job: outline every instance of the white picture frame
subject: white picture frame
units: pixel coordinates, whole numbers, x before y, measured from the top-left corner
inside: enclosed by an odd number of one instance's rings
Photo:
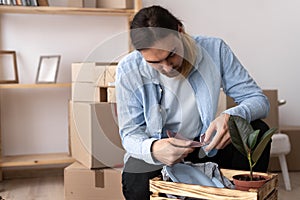
[[[56,83],[57,79],[58,72],[61,56],[59,55],[50,55],[48,56],[40,56],[36,78],[36,83]]]

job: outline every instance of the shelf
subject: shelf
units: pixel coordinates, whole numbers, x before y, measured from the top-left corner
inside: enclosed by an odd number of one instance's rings
[[[134,14],[134,9],[118,9],[98,8],[85,8],[65,7],[56,7],[36,6],[37,7],[29,6],[5,6],[1,5],[0,8],[0,14],[3,13],[7,13],[28,14],[51,14],[82,15],[111,15],[109,16],[117,15],[130,16]]]
[[[52,83],[50,84],[0,84],[0,89],[4,89],[17,88],[21,88],[19,89],[26,88],[56,88],[71,87],[71,83]]]
[[[130,22],[130,21],[136,12],[141,9],[142,5],[142,0],[134,0],[134,9],[124,9],[92,8],[59,7],[39,6],[35,7],[31,6],[14,6],[0,5],[0,15],[5,21],[7,15],[14,14],[25,14],[21,16],[24,17],[31,15],[47,15],[50,19],[53,15],[57,15],[100,16],[109,16],[126,17],[127,19],[126,28]],[[53,153],[45,154],[27,155],[23,155],[5,156],[1,157],[1,143],[0,146],[0,182],[2,179],[2,167],[22,167],[31,166],[35,167],[49,165],[54,165],[67,164],[75,162],[75,159],[70,156],[69,153]],[[34,90],[35,89],[39,90],[55,88],[65,88],[68,90],[72,88],[72,83],[64,83],[42,84],[37,84],[33,83],[29,84],[17,83],[8,83],[4,84],[0,84],[0,96],[2,91],[2,90],[15,89],[21,90],[26,88]],[[0,128],[0,144],[1,142],[1,126]],[[53,111],[57,112],[57,108]],[[5,115],[0,117],[6,117]]]
[[[12,167],[29,166],[48,165],[62,164],[66,164],[75,162],[75,159],[69,156],[68,153],[54,153],[52,154],[47,154],[27,155],[9,156],[5,156],[1,159],[0,166],[1,167]]]

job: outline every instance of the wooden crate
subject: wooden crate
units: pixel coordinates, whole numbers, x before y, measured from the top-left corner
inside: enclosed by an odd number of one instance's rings
[[[278,200],[278,174],[260,173],[256,173],[254,174],[268,175],[271,179],[267,182],[259,189],[251,189],[248,191],[243,191],[232,189],[218,188],[195,185],[190,184],[178,183],[164,181],[159,177],[150,180],[150,189],[152,193],[151,200],[166,200],[172,198],[163,197],[159,194],[165,194],[195,198],[211,200],[242,200],[240,199],[247,200]],[[232,176],[237,175],[235,174],[246,173],[244,171],[221,169],[223,175],[232,180]]]

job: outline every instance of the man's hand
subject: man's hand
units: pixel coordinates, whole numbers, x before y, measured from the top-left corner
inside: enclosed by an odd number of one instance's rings
[[[152,151],[154,158],[163,163],[169,166],[170,166],[182,161],[186,156],[194,150],[193,148],[189,147],[191,145],[192,141],[185,140],[173,138],[164,138],[166,139],[162,139],[155,141],[152,145]]]
[[[207,146],[204,150],[209,151],[215,148],[216,149],[222,149],[226,147],[227,145],[231,143],[231,140],[229,131],[228,122],[230,115],[226,114],[221,114],[221,115],[217,117],[214,121],[212,121],[205,134],[205,137],[204,142],[209,144]],[[214,137],[212,139],[213,134],[216,130],[216,133]]]

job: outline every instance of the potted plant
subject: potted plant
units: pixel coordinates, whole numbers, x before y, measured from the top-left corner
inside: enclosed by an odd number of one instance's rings
[[[256,164],[275,131],[276,131],[276,128],[272,128],[267,131],[258,139],[258,137],[260,130],[254,130],[248,121],[238,116],[230,116],[228,124],[232,143],[238,151],[248,159],[250,172],[249,174],[237,175],[233,176],[233,180],[236,187],[236,189],[243,190],[247,190],[250,188],[258,188],[264,184],[267,180],[266,177],[259,175],[253,175],[253,168]],[[259,184],[256,186],[245,186],[250,184]]]

